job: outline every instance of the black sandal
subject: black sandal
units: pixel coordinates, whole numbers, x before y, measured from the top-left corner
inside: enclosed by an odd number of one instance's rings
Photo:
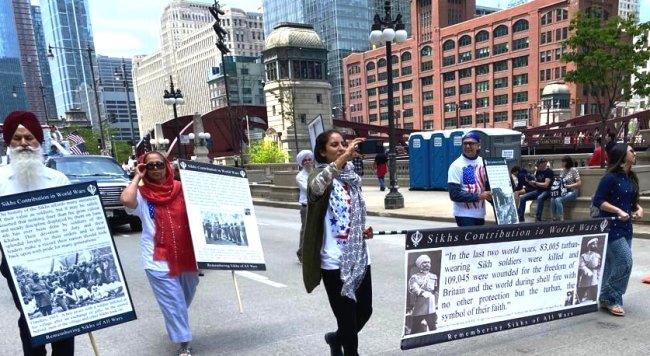
[[[182,347],[177,350],[176,355],[179,356],[183,354],[184,354],[187,356],[192,356],[192,348],[190,347]]]

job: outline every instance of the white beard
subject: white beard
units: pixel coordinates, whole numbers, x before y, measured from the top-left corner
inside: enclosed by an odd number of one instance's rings
[[[18,179],[19,184],[25,187],[30,187],[42,174],[42,170],[44,169],[42,153],[40,146],[37,148],[29,147],[25,148],[20,146],[13,148],[8,148],[9,157],[11,166]]]

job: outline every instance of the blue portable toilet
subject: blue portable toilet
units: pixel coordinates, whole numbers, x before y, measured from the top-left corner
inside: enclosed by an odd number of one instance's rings
[[[409,135],[409,178],[410,190],[426,189],[430,189],[430,176],[429,172],[430,156],[430,145],[432,132],[416,132]]]
[[[448,154],[447,149],[448,133],[442,130],[436,130],[431,134],[430,153],[430,163],[429,167],[430,175],[430,187],[433,189],[447,189],[447,184],[448,169],[447,158]]]

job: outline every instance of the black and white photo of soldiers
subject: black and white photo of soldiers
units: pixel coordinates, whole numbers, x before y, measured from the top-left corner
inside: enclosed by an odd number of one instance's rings
[[[239,213],[227,213],[203,212],[203,221],[202,221],[205,239],[207,244],[229,245],[244,246],[248,246],[248,240],[245,225],[243,219],[243,215]]]
[[[435,331],[437,327],[437,303],[439,292],[439,279],[441,255],[440,251],[426,252],[419,251],[409,254],[408,259],[407,292],[407,307],[405,317],[405,335]]]

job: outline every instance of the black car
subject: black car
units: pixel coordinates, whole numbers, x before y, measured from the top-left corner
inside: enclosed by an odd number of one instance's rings
[[[126,213],[119,199],[122,192],[128,185],[130,181],[128,176],[117,162],[111,157],[105,156],[83,155],[67,155],[69,156],[49,157],[46,162],[46,166],[64,173],[72,183],[79,183],[91,181],[96,181],[100,191],[101,199],[106,216],[110,223],[118,225],[129,224],[132,231],[142,231],[141,220],[137,217]]]

